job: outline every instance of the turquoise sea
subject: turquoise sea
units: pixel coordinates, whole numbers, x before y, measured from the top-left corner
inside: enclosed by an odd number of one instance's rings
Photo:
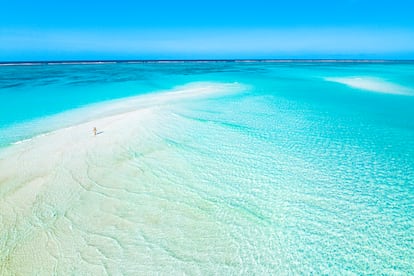
[[[8,159],[0,154],[0,218],[0,274],[62,274],[197,275],[293,275],[297,274],[352,275],[414,275],[414,62],[161,62],[124,63],[29,65],[0,66],[0,153],[27,143],[32,138],[100,118],[125,113],[125,108],[113,109],[113,105],[135,97],[137,103],[152,95],[161,95],[181,87],[226,84],[242,87],[235,92],[158,104],[157,118],[137,127],[146,131],[144,142],[131,139],[100,161],[88,162],[88,179],[78,178],[80,185],[91,182],[88,189],[76,191],[72,201],[62,205],[52,196],[37,197],[30,203],[12,201],[14,178],[9,175]],[[53,169],[54,180],[47,180],[48,193],[60,182],[59,170]],[[33,223],[37,218],[54,217],[41,224]],[[20,206],[34,211],[27,214],[19,213]],[[42,255],[33,262],[28,251]],[[59,188],[62,199],[68,193]],[[26,160],[22,159],[20,164],[24,170]],[[103,137],[112,135],[104,130]]]

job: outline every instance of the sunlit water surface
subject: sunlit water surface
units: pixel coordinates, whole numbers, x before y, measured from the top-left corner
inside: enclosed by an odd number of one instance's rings
[[[157,63],[145,64],[59,65],[47,66],[0,66],[0,144],[4,151],[20,142],[35,136],[104,116],[100,110],[112,100],[139,95],[143,97],[190,83],[236,83],[246,87],[239,92],[162,105],[155,118],[142,126],[142,136],[132,137],[127,144],[114,147],[113,154],[101,159],[91,156],[84,160],[88,167],[88,179],[80,178],[78,188],[68,189],[58,180],[63,168],[54,170],[55,178],[47,183],[48,190],[31,205],[32,213],[21,217],[17,209],[25,202],[9,202],[7,188],[11,179],[0,179],[0,195],[10,208],[0,209],[0,274],[60,273],[87,274],[183,274],[261,275],[272,274],[414,274],[414,64],[300,63]],[[75,184],[77,171],[69,171],[73,176]]]

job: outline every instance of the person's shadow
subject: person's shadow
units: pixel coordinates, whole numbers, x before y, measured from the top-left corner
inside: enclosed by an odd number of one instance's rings
[[[100,131],[95,134],[98,135],[105,133],[104,132],[104,131]]]

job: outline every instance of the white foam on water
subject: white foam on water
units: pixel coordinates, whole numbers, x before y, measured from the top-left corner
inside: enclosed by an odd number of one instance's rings
[[[414,89],[391,82],[385,80],[380,78],[370,77],[366,77],[360,76],[362,77],[329,77],[324,79],[327,81],[334,82],[346,85],[353,88],[369,91],[388,94],[403,95],[407,95],[411,96],[414,95]]]
[[[16,145],[24,143],[33,140],[30,138],[28,139],[26,139],[20,140],[11,144]]]

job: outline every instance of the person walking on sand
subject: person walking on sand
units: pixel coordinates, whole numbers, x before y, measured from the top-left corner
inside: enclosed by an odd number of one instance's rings
[[[95,127],[93,128],[94,136],[98,135],[97,134],[97,128]]]

